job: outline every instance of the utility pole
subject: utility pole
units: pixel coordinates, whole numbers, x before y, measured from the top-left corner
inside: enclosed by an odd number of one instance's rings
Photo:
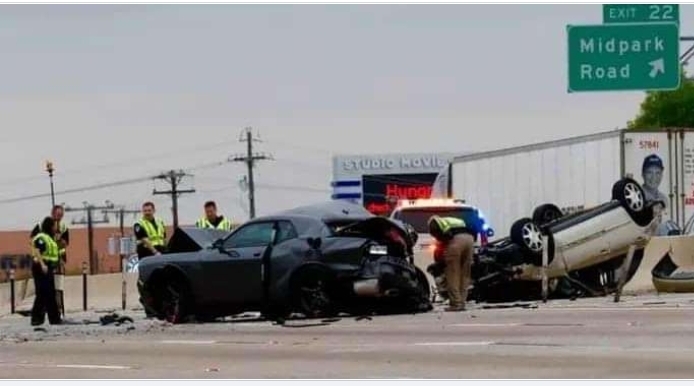
[[[126,214],[138,214],[142,211],[138,209],[125,209],[125,207],[121,207],[117,209],[106,209],[101,211],[106,215],[109,214],[114,214],[118,218],[120,231],[120,236],[125,238],[124,225],[124,218]]]
[[[249,203],[249,216],[251,220],[255,217],[255,185],[253,172],[256,161],[265,160],[272,160],[272,156],[268,154],[254,153],[253,150],[253,142],[262,142],[258,139],[253,137],[252,128],[248,126],[245,130],[245,136],[242,135],[240,141],[247,143],[246,155],[240,155],[230,156],[228,159],[229,162],[242,162],[246,164],[247,168],[248,197]]]
[[[192,175],[184,173],[182,170],[177,171],[172,170],[154,177],[154,179],[159,179],[164,180],[171,186],[170,190],[164,191],[153,190],[153,195],[170,195],[172,200],[173,223],[174,231],[178,226],[178,198],[179,194],[194,193],[196,189],[179,189],[179,186],[183,177]]]
[[[114,205],[109,201],[107,199],[106,205],[98,206],[93,205],[87,202],[83,202],[83,207],[79,208],[65,207],[65,212],[75,212],[79,211],[86,212],[86,220],[84,217],[78,221],[73,220],[72,225],[87,225],[88,235],[88,243],[90,274],[94,275],[98,273],[98,260],[94,252],[93,228],[95,224],[101,224],[110,222],[106,214],[102,219],[94,219],[93,212],[102,210],[113,209]]]

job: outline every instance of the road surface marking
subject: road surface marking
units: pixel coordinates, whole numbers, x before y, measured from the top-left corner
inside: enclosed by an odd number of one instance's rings
[[[461,323],[457,324],[451,324],[447,326],[458,327],[507,327],[518,326],[522,324],[520,323]]]
[[[494,344],[494,342],[484,341],[479,342],[426,342],[414,343],[410,345],[417,346],[486,346]]]
[[[55,365],[55,367],[61,368],[65,368],[88,369],[105,369],[122,370],[131,369],[131,366],[105,365],[91,365],[83,364],[85,365],[77,364],[69,364],[67,365]]]
[[[189,344],[193,345],[198,344],[213,344],[217,343],[217,341],[211,340],[163,340],[159,342],[165,344]]]
[[[694,307],[689,306],[683,307],[674,306],[664,307],[596,307],[558,307],[554,307],[542,308],[543,312],[545,310],[576,311],[673,311],[694,310]]]

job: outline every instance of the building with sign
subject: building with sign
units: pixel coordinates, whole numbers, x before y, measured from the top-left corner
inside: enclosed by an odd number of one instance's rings
[[[384,215],[389,213],[392,205],[397,199],[429,198],[432,190],[432,186],[437,176],[448,164],[456,154],[446,153],[416,153],[412,154],[352,155],[342,155],[333,157],[333,179],[332,183],[333,191],[332,198],[349,201],[361,204],[374,214]]]

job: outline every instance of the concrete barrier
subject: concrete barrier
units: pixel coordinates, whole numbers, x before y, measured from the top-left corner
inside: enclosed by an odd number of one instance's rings
[[[636,272],[630,281],[625,284],[623,291],[624,294],[638,294],[656,291],[653,281],[652,270],[660,261],[668,253],[675,264],[682,268],[690,270],[694,270],[694,236],[661,236],[659,237],[652,237],[649,241],[644,250],[643,258]]]
[[[123,276],[120,272],[115,274],[87,275],[87,309],[122,309],[122,284]],[[64,299],[66,312],[83,310],[83,280],[81,275],[64,277]],[[35,292],[32,279],[17,282],[16,292],[17,300],[17,310],[27,310],[31,308]],[[126,285],[126,308],[130,309],[140,307],[136,273],[125,273]],[[10,288],[9,283],[1,283],[0,288],[0,315],[10,314]]]

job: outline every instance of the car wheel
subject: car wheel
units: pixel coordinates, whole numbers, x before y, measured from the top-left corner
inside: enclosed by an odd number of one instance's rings
[[[304,315],[309,318],[326,317],[334,316],[336,314],[334,301],[332,296],[334,279],[332,272],[326,267],[319,265],[310,265],[299,269],[293,276],[292,281],[292,296],[295,309]]]
[[[185,322],[190,313],[190,302],[191,296],[190,291],[186,283],[180,279],[171,279],[166,281],[161,291],[161,298],[160,302],[161,306],[161,313],[164,319],[170,323],[176,324]]]
[[[544,204],[537,207],[534,211],[532,216],[532,220],[541,227],[558,219],[563,217],[563,213],[556,205],[552,204]]]
[[[612,199],[620,202],[620,203],[638,225],[645,226],[651,222],[653,216],[652,211],[646,211],[647,206],[646,205],[645,194],[641,186],[635,181],[629,178],[624,178],[613,185],[612,194]]]
[[[527,253],[533,256],[541,256],[543,247],[543,237],[540,229],[534,221],[528,218],[524,218],[519,220],[518,220],[512,225],[510,234],[511,238],[511,241],[518,245]]]

